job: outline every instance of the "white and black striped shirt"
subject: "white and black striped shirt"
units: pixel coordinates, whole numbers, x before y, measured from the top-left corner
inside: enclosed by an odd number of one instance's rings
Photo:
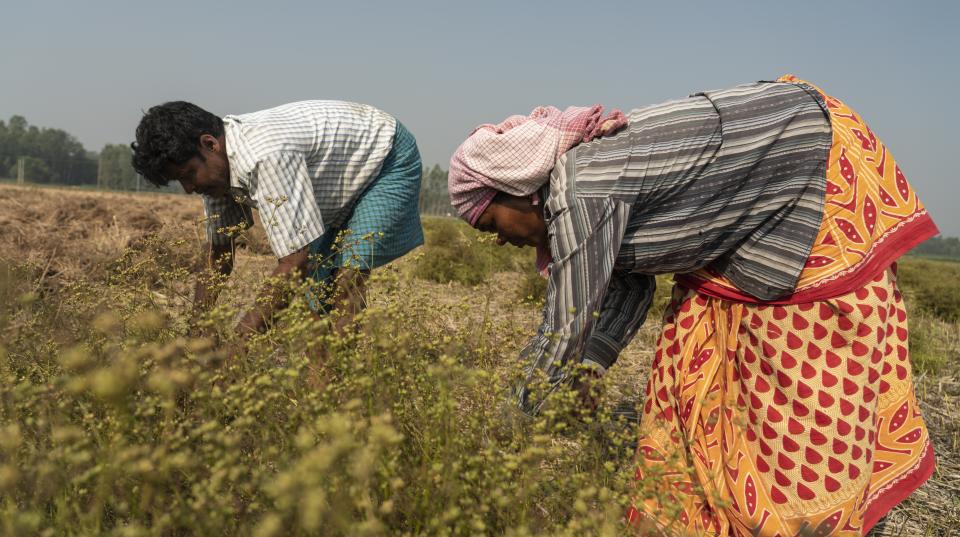
[[[710,265],[744,291],[761,300],[772,300],[792,292],[818,232],[823,210],[827,156],[831,145],[832,129],[824,102],[810,87],[785,83],[754,83],[630,111],[628,127],[616,135],[576,146],[559,159],[542,194],[552,257],[543,324],[523,353],[531,374],[542,370],[554,385],[567,377],[567,364],[583,364],[602,370],[611,366],[645,320],[655,287],[654,274],[685,273]],[[521,404],[536,406],[521,389]]]
[[[271,247],[277,257],[284,257],[302,248],[321,236],[327,230],[342,225],[362,192],[378,175],[384,160],[391,150],[397,121],[388,114],[368,105],[337,101],[302,101],[248,114],[224,117],[226,148],[230,171],[230,196],[222,198],[203,197],[208,239],[213,244],[229,244],[230,236],[222,230],[242,224],[252,225],[251,208],[257,208]]]

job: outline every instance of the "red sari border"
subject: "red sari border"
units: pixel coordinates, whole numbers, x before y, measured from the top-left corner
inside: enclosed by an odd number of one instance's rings
[[[922,209],[875,241],[872,250],[863,262],[829,279],[823,280],[780,299],[769,301],[763,301],[733,288],[720,285],[715,282],[703,280],[692,274],[679,274],[674,277],[676,282],[688,288],[715,298],[743,303],[782,305],[798,304],[829,299],[849,293],[865,285],[907,252],[926,240],[938,234],[939,230],[925,209]]]
[[[912,469],[900,477],[896,483],[892,483],[877,493],[876,497],[870,498],[864,517],[863,535],[866,535],[881,518],[897,505],[903,501],[931,477],[936,467],[933,446],[928,442],[923,456]]]

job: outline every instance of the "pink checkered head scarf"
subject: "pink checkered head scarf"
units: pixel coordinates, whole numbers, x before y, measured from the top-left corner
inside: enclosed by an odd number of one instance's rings
[[[591,107],[568,107],[564,112],[554,107],[536,107],[529,116],[515,115],[498,124],[486,124],[478,126],[456,151],[450,161],[448,184],[451,203],[462,217],[473,226],[498,191],[517,196],[530,196],[545,184],[558,157],[578,144],[615,131],[626,125],[627,121],[623,113],[616,109],[603,118],[603,106],[598,104]]]
[[[451,204],[456,208],[460,216],[473,226],[499,191],[516,196],[531,196],[547,182],[558,157],[576,145],[616,131],[628,124],[625,116],[620,110],[613,110],[604,118],[602,104],[589,107],[568,107],[564,112],[554,107],[536,107],[529,116],[515,115],[498,124],[486,124],[478,126],[455,152],[450,161],[448,183]],[[538,271],[544,273],[549,262],[549,251],[538,247],[537,256]]]

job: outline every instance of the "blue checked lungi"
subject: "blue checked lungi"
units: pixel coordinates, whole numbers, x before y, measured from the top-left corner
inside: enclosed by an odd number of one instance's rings
[[[323,288],[329,288],[337,268],[344,267],[367,270],[385,265],[423,244],[424,240],[419,211],[419,200],[422,171],[422,163],[415,137],[398,121],[392,149],[384,161],[379,175],[361,195],[346,223],[341,227],[329,229],[309,246],[312,278]],[[312,306],[316,306],[316,300],[310,300]]]

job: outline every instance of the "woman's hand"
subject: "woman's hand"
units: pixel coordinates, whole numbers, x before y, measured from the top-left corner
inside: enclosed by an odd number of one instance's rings
[[[577,372],[571,387],[575,390],[579,404],[579,409],[583,414],[590,415],[595,414],[598,409],[601,389],[601,385],[602,373],[595,369],[587,369],[586,368]]]

